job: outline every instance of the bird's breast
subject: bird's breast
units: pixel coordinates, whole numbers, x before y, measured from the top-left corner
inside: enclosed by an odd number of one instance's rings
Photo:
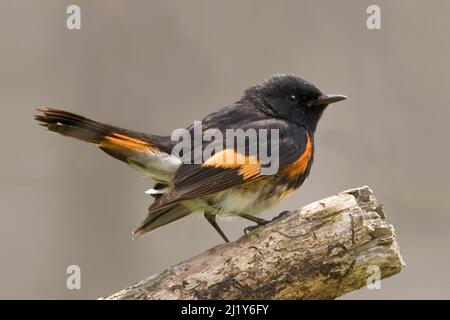
[[[217,193],[211,196],[209,200],[209,205],[217,212],[215,214],[229,216],[244,214],[256,215],[266,210],[271,208],[283,200],[287,196],[295,190],[286,183],[280,183],[277,176],[268,176],[255,181],[238,187],[234,187]]]

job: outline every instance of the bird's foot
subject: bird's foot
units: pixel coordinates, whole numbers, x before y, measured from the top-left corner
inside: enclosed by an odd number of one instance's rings
[[[249,226],[244,229],[244,234],[247,234],[259,228],[260,227],[265,225],[271,222],[271,221],[264,220],[260,219],[262,220],[258,222],[257,225]]]
[[[244,234],[247,234],[257,229],[261,226],[263,226],[269,223],[277,220],[291,213],[290,211],[284,211],[270,220],[267,220],[259,219],[257,225],[251,226],[246,227],[244,230]]]

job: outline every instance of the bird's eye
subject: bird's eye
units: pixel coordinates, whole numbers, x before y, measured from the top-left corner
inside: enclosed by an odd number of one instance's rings
[[[291,103],[297,103],[298,101],[299,100],[297,95],[293,94],[287,96],[287,100]]]

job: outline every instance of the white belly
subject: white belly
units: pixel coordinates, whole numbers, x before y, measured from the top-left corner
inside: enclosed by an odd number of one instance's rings
[[[255,216],[273,207],[281,201],[284,197],[290,193],[285,186],[278,186],[274,188],[271,184],[258,184],[258,188],[242,188],[244,187],[231,188],[214,194],[206,198],[185,201],[183,204],[193,211],[208,212],[212,213],[218,216],[238,216],[241,214],[247,214]]]

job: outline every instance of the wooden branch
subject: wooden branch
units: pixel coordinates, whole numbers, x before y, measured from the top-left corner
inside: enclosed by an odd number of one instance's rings
[[[404,266],[395,237],[394,228],[386,223],[382,205],[378,203],[368,186],[345,191],[339,194],[310,204],[298,211],[290,213],[260,228],[232,243],[219,245],[199,255],[172,267],[158,275],[141,281],[130,287],[113,294],[107,299],[332,299],[365,286],[369,277],[375,277],[378,269],[382,279],[400,272]]]

